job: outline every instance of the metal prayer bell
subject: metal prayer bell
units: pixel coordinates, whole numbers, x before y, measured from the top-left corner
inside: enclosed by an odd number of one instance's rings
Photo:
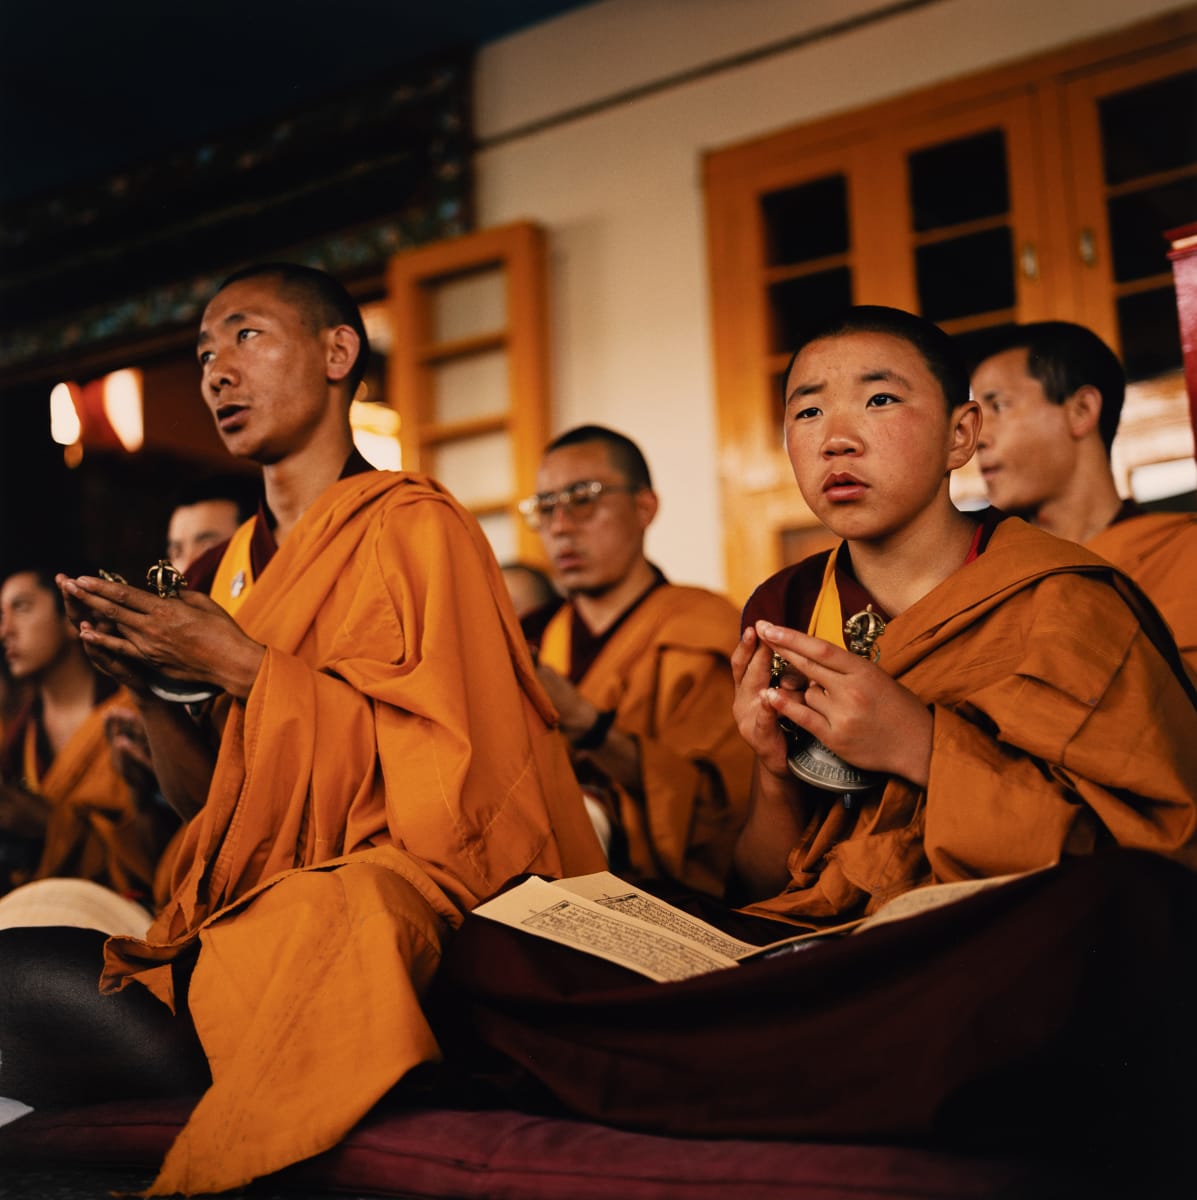
[[[818,739],[783,717],[779,719],[779,725],[787,737],[787,765],[795,777],[820,789],[841,794],[846,808],[850,808],[852,795],[869,790],[882,782],[884,776],[875,772],[864,771],[846,762]],[[885,629],[885,622],[869,604],[863,611],[853,615],[844,624],[845,644],[852,653],[876,662],[881,651],[875,644]],[[777,688],[788,665],[783,657],[774,653],[769,686]]]

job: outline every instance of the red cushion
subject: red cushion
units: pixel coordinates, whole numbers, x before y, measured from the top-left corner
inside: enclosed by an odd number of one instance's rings
[[[954,1200],[1020,1195],[1055,1175],[1028,1159],[966,1156],[907,1147],[670,1138],[616,1130],[593,1123],[507,1111],[406,1110],[372,1113],[335,1149],[279,1174],[278,1182],[395,1196],[471,1200],[611,1200],[684,1200],[732,1196],[742,1200],[801,1196],[803,1200],[892,1200],[896,1197],[950,1197]],[[188,1102],[166,1101],[116,1103],[30,1115],[0,1130],[0,1163],[154,1167],[187,1117]]]

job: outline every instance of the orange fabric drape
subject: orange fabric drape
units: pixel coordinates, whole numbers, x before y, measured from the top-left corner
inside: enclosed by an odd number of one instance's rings
[[[153,823],[141,820],[135,795],[113,765],[104,726],[106,716],[114,707],[129,707],[132,698],[120,690],[91,712],[43,773],[37,767],[35,719],[30,715],[23,733],[23,761],[26,786],[43,796],[49,804],[44,848],[33,878],[65,877],[91,880],[127,895],[149,896],[160,844]]]
[[[187,947],[200,946],[187,1003],[212,1068],[213,1083],[172,1149],[151,1194],[225,1190],[330,1147],[408,1070],[438,1053],[418,1001],[438,961],[441,941],[465,911],[516,873],[572,874],[601,869],[602,855],[509,602],[497,565],[475,521],[432,480],[374,471],[342,480],[327,489],[291,533],[244,600],[237,621],[268,649],[247,702],[230,704],[207,804],[188,827],[180,849],[173,895],[144,940],[110,939],[102,986],[110,991],[136,979],[173,1005],[172,961]]]
[[[933,708],[934,726],[930,782],[925,790],[893,778],[879,794],[865,794],[851,812],[831,793],[822,793],[803,839],[790,853],[791,883],[782,894],[747,910],[816,927],[856,918],[918,884],[1018,873],[1053,864],[1065,855],[1087,853],[1106,841],[1166,854],[1197,868],[1197,709],[1175,670],[1164,661],[1139,621],[1153,618],[1137,591],[1094,554],[1010,518],[997,527],[987,550],[890,622],[879,640],[879,665]]]
[[[1197,678],[1197,513],[1148,513],[1111,524],[1087,543],[1087,547],[1130,575],[1157,607],[1168,623],[1191,673]]]

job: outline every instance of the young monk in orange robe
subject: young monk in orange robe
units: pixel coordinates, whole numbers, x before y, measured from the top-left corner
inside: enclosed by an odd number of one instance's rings
[[[948,475],[972,456],[980,430],[980,411],[947,351],[936,354],[938,329],[867,309],[799,351],[786,378],[785,438],[799,488],[815,513],[846,541],[815,581],[793,568],[767,583],[749,603],[737,707],[742,731],[758,753],[755,807],[736,851],[740,871],[760,910],[819,922],[854,917],[915,884],[1027,871],[1111,842],[1168,854],[1197,867],[1197,716],[1172,643],[1130,587],[1096,557],[1015,521],[979,523],[951,505]],[[778,715],[819,739],[854,766],[880,773],[879,785],[848,810],[793,779]],[[843,622],[867,603],[887,622],[871,661],[845,649]],[[795,674],[797,690],[767,686],[774,651]]]
[[[230,543],[217,574],[212,599],[188,590],[170,599],[90,578],[61,581],[95,657],[135,686],[162,790],[192,819],[176,863],[173,895],[144,940],[114,938],[106,948],[100,1005],[129,1002],[140,1046],[158,1036],[165,1060],[185,1058],[191,1021],[205,1054],[212,1082],[166,1159],[153,1194],[229,1189],[330,1147],[411,1068],[439,1055],[420,1004],[448,935],[474,903],[519,871],[556,875],[598,869],[603,861],[494,561],[476,522],[437,485],[417,476],[367,471],[342,477],[353,452],[347,410],[364,367],[365,334],[355,305],[326,275],[273,264],[232,278],[208,305],[198,341],[204,394],[229,451],[261,463],[272,530],[251,521]],[[223,729],[215,762],[202,771],[205,747],[178,708],[157,699],[147,686],[149,668],[176,678],[220,685]],[[0,1093],[19,1097],[37,1068],[7,1054],[0,1068]],[[143,1087],[165,1091],[195,1085],[198,1074],[168,1065]],[[179,1014],[181,1030],[145,1012],[143,987]],[[266,564],[253,562],[255,529],[278,547]],[[87,1085],[101,1091],[103,1071],[92,1071]],[[137,1087],[121,1077],[107,1094]]]
[[[494,1050],[576,1113],[656,1132],[852,1139],[932,1138],[1005,1148],[1037,1141],[1054,1149],[1179,1146],[1195,1114],[1189,1085],[1197,1054],[1187,1015],[1197,999],[1197,875],[1197,701],[1167,628],[1131,582],[1095,555],[1009,517],[973,518],[952,506],[948,475],[972,456],[980,425],[963,364],[949,338],[928,322],[897,310],[865,307],[826,321],[797,354],[786,376],[784,437],[805,501],[844,541],[839,550],[786,569],[753,594],[735,659],[737,724],[757,755],[754,803],[735,855],[748,913],[703,913],[758,944],[855,920],[923,884],[1020,874],[1015,881],[936,911],[678,983],[658,984],[477,917],[467,922],[437,981],[449,1042],[464,1062]],[[797,778],[790,764],[811,758],[808,736],[819,739],[830,791]],[[885,628],[856,654],[844,625],[870,606]],[[858,793],[841,786],[855,768],[872,774]]]

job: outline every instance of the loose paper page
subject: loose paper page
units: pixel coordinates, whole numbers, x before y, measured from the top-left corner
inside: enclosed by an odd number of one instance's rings
[[[904,919],[1022,877],[1018,875],[926,886],[900,895],[871,916],[826,929],[804,932],[760,946],[741,941],[605,871],[551,882],[534,877],[474,909],[477,914],[611,961],[661,982],[679,980],[733,966],[794,944],[867,929],[889,921]]]
[[[630,968],[659,982],[674,981],[737,965],[735,959],[687,936],[612,909],[535,877],[475,908],[475,913]]]
[[[928,885],[910,890],[889,901],[879,910],[859,923],[856,933],[878,925],[915,916],[943,905],[953,903],[979,892],[1038,872],[1027,872],[972,880],[966,880]]]
[[[552,886],[592,901],[610,912],[641,921],[704,946],[713,953],[731,960],[736,960],[759,951],[761,947],[740,940],[607,872],[598,872],[593,874],[554,881]]]

